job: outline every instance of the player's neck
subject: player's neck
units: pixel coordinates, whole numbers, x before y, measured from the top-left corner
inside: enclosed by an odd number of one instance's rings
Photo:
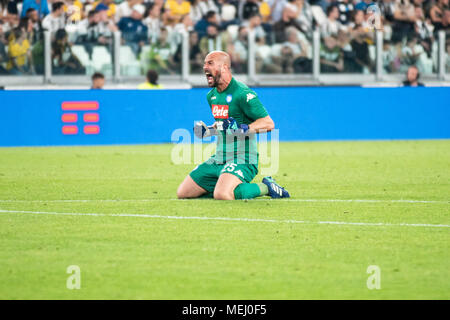
[[[219,93],[223,92],[224,91],[228,88],[229,85],[232,80],[232,78],[231,73],[230,75],[223,78],[221,82],[220,82],[216,88]]]

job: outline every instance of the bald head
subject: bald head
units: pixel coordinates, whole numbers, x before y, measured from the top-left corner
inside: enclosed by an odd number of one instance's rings
[[[207,55],[205,59],[203,68],[208,82],[208,86],[213,87],[217,87],[219,91],[225,88],[231,80],[232,77],[231,72],[231,60],[229,54],[225,52],[221,51],[212,51]]]
[[[205,61],[209,59],[213,60],[215,60],[213,61],[219,65],[224,65],[231,69],[231,59],[228,53],[227,53],[223,51],[212,51],[206,56]]]

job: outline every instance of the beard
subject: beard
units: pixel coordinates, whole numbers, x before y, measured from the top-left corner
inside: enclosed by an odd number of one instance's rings
[[[213,77],[213,81],[214,80],[210,86],[211,87],[217,87],[220,81],[221,77],[221,73],[219,70],[218,73]]]

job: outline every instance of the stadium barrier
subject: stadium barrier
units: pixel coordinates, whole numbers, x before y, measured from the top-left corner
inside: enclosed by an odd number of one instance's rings
[[[352,85],[394,83],[400,84],[405,78],[405,74],[408,63],[402,63],[402,68],[398,70],[386,70],[385,66],[393,63],[385,60],[389,55],[390,50],[384,51],[384,33],[378,30],[374,32],[373,43],[368,46],[368,57],[374,68],[365,68],[361,71],[342,70],[338,72],[321,71],[321,48],[325,42],[317,29],[309,35],[307,61],[298,61],[290,72],[257,70],[257,47],[255,33],[251,31],[248,35],[248,56],[235,71],[241,78],[245,77],[246,83],[261,86],[318,85]],[[114,33],[111,52],[107,51],[105,47],[95,46],[92,60],[81,44],[72,45],[72,50],[83,66],[83,71],[76,74],[64,74],[54,68],[51,56],[52,36],[49,31],[45,31],[43,39],[44,49],[41,56],[36,61],[42,61],[41,71],[32,75],[0,75],[0,87],[22,87],[32,85],[39,86],[56,85],[66,87],[72,85],[83,85],[89,82],[89,77],[96,71],[100,71],[106,76],[108,84],[134,86],[136,82],[142,82],[149,67],[145,57],[149,55],[150,45],[145,45],[140,55],[135,55],[129,47],[121,45],[121,33],[118,31]],[[418,58],[414,65],[418,66],[421,72],[421,81],[427,84],[435,84],[448,83],[450,77],[447,59],[446,45],[449,36],[442,30],[438,32],[431,54],[422,53],[422,58]],[[187,33],[180,33],[181,54],[179,64],[174,70],[160,72],[162,82],[193,86],[205,86],[205,80],[202,70],[192,70],[192,62],[189,58],[189,37]],[[219,34],[215,42],[210,38],[210,47],[219,49],[222,38]],[[282,44],[276,43],[270,48],[275,56],[281,56],[280,49]],[[268,64],[272,66],[283,63],[273,61]],[[396,61],[405,59],[394,54]],[[403,48],[408,51],[407,47]]]
[[[194,120],[202,120],[212,124],[213,119],[206,101],[207,89],[198,88],[189,90],[112,90],[0,91],[0,146],[38,146],[169,143],[174,129],[183,128],[192,132]],[[450,139],[450,87],[420,88],[300,87],[292,88],[257,88],[256,92],[274,120],[282,141],[327,140],[393,139]]]

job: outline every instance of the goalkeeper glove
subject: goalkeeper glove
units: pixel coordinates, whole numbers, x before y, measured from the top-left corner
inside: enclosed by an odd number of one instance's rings
[[[222,129],[225,130],[229,129],[233,130],[238,133],[247,133],[248,129],[249,131],[249,126],[246,124],[244,124],[238,125],[237,121],[233,118],[231,117],[222,121]]]
[[[196,122],[193,129],[194,131],[195,136],[201,139],[207,137],[208,137],[214,134],[213,129],[215,128],[211,127],[208,127],[203,121],[200,121]]]

